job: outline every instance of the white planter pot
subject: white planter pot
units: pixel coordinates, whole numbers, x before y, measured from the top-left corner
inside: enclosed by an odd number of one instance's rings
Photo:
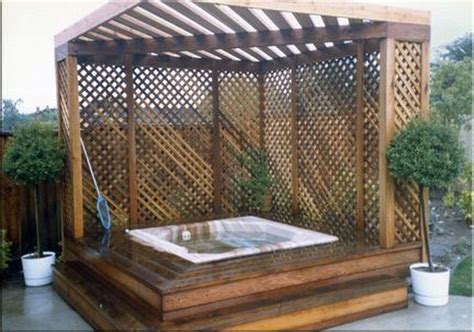
[[[445,271],[435,272],[424,271],[416,270],[417,267],[428,267],[428,263],[417,263],[410,266],[411,281],[415,299],[417,303],[428,306],[438,306],[447,305],[449,298],[449,290],[450,272],[449,268],[445,268]]]
[[[51,283],[53,278],[52,267],[51,267],[55,262],[55,253],[48,251],[43,251],[44,257],[40,258],[34,258],[35,254],[28,254],[21,257],[22,264],[25,283],[28,286],[41,286],[46,285]]]

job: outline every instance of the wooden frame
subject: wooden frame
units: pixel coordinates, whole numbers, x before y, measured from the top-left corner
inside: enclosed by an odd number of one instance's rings
[[[266,1],[205,0],[192,2],[113,1],[56,36],[59,131],[68,148],[68,166],[62,186],[64,201],[61,206],[66,235],[64,251],[68,261],[55,267],[55,288],[98,329],[288,329],[321,328],[407,306],[407,286],[397,278],[406,274],[408,265],[425,257],[419,225],[419,203],[414,186],[395,184],[388,170],[386,151],[392,137],[417,115],[428,116],[430,13],[361,4],[281,1],[269,5]],[[272,181],[267,210],[256,213],[273,220],[336,235],[340,241],[330,245],[308,247],[198,265],[130,241],[123,231],[127,228],[184,223],[235,216],[249,193],[239,185],[239,179],[251,176],[252,169],[241,160],[256,148],[265,151]],[[86,141],[98,181],[109,204],[113,222],[112,245],[106,249],[95,229],[95,195],[87,169],[83,165],[80,138]],[[349,19],[346,26],[337,23],[340,17]],[[320,16],[322,27],[313,20]],[[269,19],[258,18],[258,11]]]
[[[422,65],[420,95],[422,114],[427,112],[427,90],[428,78],[427,61],[430,29],[428,16],[421,13],[416,14],[374,6],[357,5],[341,8],[336,5],[328,7],[322,4],[291,4],[294,13],[298,15],[319,13],[327,24],[325,28],[315,27],[304,27],[300,29],[284,29],[277,31],[265,31],[226,33],[218,33],[211,35],[157,37],[149,39],[136,39],[89,41],[76,41],[77,37],[123,14],[134,15],[134,10],[142,6],[139,2],[108,5],[94,13],[86,20],[79,23],[57,36],[56,61],[65,59],[68,69],[68,108],[70,112],[72,167],[74,194],[74,237],[83,237],[82,192],[78,188],[82,188],[81,165],[81,154],[78,140],[79,136],[78,85],[75,69],[76,63],[107,66],[124,66],[128,113],[127,139],[128,143],[129,201],[128,211],[131,224],[137,224],[139,217],[138,212],[137,165],[135,109],[133,70],[135,66],[154,68],[184,68],[212,71],[213,142],[212,147],[215,157],[211,163],[214,170],[213,191],[214,208],[217,215],[222,215],[225,203],[221,199],[223,188],[222,169],[222,144],[219,133],[222,129],[219,118],[219,73],[229,71],[253,73],[259,77],[258,100],[258,142],[265,149],[266,123],[264,111],[268,103],[265,94],[265,76],[271,72],[291,68],[291,110],[290,114],[291,138],[291,172],[292,212],[295,216],[299,214],[300,176],[298,154],[298,109],[296,74],[297,67],[354,56],[357,60],[356,81],[355,159],[357,178],[356,219],[357,229],[364,234],[366,227],[364,213],[365,188],[364,171],[364,92],[364,55],[380,49],[380,85],[379,104],[380,108],[379,173],[379,195],[380,245],[385,248],[392,248],[396,242],[396,217],[395,186],[388,173],[385,157],[385,150],[395,131],[395,88],[393,84],[395,72],[395,43],[400,42],[420,43],[422,51]],[[335,42],[335,47],[321,48],[267,61],[254,62],[247,60],[236,61],[228,60],[210,61],[203,59],[146,54],[152,52],[171,52],[221,49],[230,51],[235,48],[297,45],[312,42],[321,45],[326,42]],[[336,8],[339,15],[350,16],[352,24],[348,26],[336,26],[330,16]],[[250,6],[266,10],[265,4],[254,1],[243,4],[225,1],[220,3],[244,8]],[[383,12],[386,21],[367,25],[359,21],[363,12],[366,19],[378,19]],[[281,1],[275,9],[283,10],[290,5]],[[356,40],[352,43],[340,44],[343,40]],[[278,18],[273,12],[267,12],[271,17]]]

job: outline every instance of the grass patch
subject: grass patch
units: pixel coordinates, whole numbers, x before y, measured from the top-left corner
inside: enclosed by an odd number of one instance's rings
[[[473,270],[472,265],[472,256],[469,256],[459,263],[454,272],[452,278],[450,288],[450,295],[457,295],[473,297],[472,288],[472,274]]]

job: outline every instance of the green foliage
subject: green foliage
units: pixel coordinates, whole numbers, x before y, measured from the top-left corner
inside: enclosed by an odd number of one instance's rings
[[[472,207],[473,203],[474,191],[470,190],[463,190],[461,194],[460,205],[461,209],[463,212],[464,217],[467,222],[472,225],[473,224],[473,220]]]
[[[417,119],[410,123],[407,127],[394,137],[387,152],[390,172],[394,178],[403,181],[414,182],[424,187],[440,187],[448,185],[461,174],[464,160],[463,149],[459,144],[456,132],[451,128],[443,125],[435,121],[428,121]]]
[[[469,33],[459,38],[447,45],[445,49],[442,53],[442,59],[450,61],[461,61],[467,58],[472,58],[472,33]]]
[[[452,191],[448,191],[443,197],[443,204],[448,208],[453,208],[456,202],[456,198],[454,192]]]
[[[45,123],[49,123],[56,126],[57,122],[57,111],[55,108],[51,108],[47,107],[43,109],[37,108],[35,112],[27,114],[20,113],[18,106],[23,102],[21,99],[14,101],[10,99],[3,99],[2,102],[2,111],[0,119],[0,131],[5,132],[11,132],[15,130],[18,126],[21,126],[28,122],[32,121],[36,121]]]
[[[52,126],[47,124],[32,122],[19,127],[15,130],[13,138],[8,142],[4,156],[3,163],[3,172],[9,176],[17,183],[27,185],[35,185],[44,182],[53,182],[57,180],[63,169],[65,157],[65,149],[54,131]]]
[[[4,132],[9,132],[13,131],[15,127],[19,124],[24,122],[25,118],[19,111],[18,107],[22,102],[21,98],[15,101],[8,99],[3,99],[2,102],[2,110],[1,117],[0,130]]]
[[[10,251],[11,242],[9,242],[6,238],[6,230],[2,229],[0,231],[0,243],[1,247],[0,258],[0,270],[3,271],[7,269],[8,268],[8,264],[11,260]]]
[[[243,198],[238,202],[236,208],[239,213],[256,213],[260,212],[264,209],[265,203],[268,197],[273,180],[269,172],[266,153],[260,150],[252,150],[239,157],[239,160],[245,168],[249,171],[250,175],[249,177],[245,177],[237,180],[237,186],[240,191],[241,192],[245,193]]]
[[[460,262],[454,271],[450,285],[450,295],[456,295],[466,296],[473,297],[472,286],[472,276],[473,272],[472,261],[472,256],[470,256],[465,258],[461,263]]]
[[[458,127],[466,123],[472,116],[472,100],[473,94],[471,74],[472,68],[472,61],[469,57],[463,60],[455,62],[442,62],[433,70],[430,95],[430,102],[434,117],[440,120],[445,124],[453,125]]]
[[[461,178],[461,182],[464,188],[461,193],[459,205],[467,222],[472,225],[473,223],[473,219],[472,208],[474,193],[472,185],[473,185],[473,174],[474,164],[470,164],[465,167],[463,174]]]

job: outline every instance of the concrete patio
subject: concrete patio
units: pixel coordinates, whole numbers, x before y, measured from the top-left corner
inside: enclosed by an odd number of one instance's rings
[[[51,286],[32,288],[25,288],[21,279],[13,279],[2,283],[2,331],[17,330],[77,330],[88,331],[93,329],[55,293]],[[449,306],[435,308],[423,307],[410,301],[408,309],[393,312],[335,327],[329,330],[457,330],[472,330],[472,298],[456,296],[451,296]]]

